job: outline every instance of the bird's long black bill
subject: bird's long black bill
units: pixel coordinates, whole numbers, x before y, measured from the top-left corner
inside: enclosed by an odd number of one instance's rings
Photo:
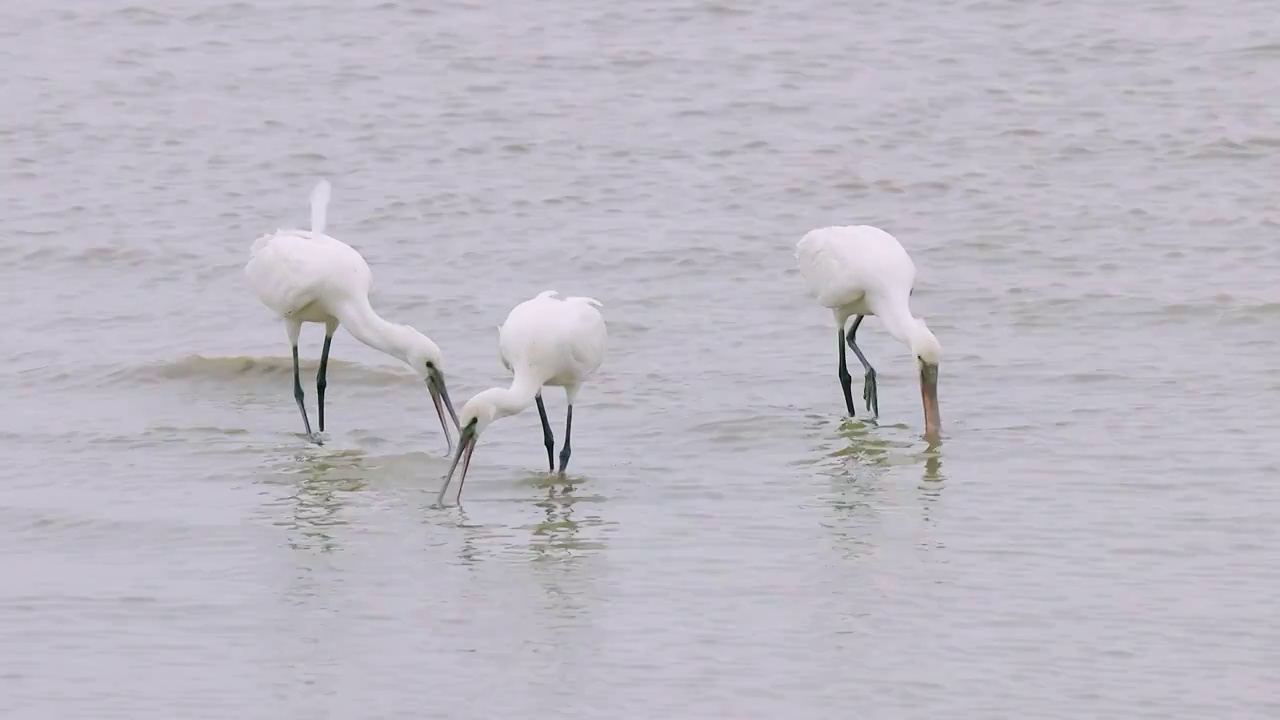
[[[444,404],[453,422],[454,428],[460,431],[460,426],[458,417],[449,395],[442,376],[438,381],[438,389],[443,399]]]
[[[443,506],[445,496],[460,462],[462,466],[458,492],[458,498],[460,503],[462,489],[476,441],[476,437],[472,425],[461,432],[457,451],[437,497],[437,504]]]
[[[937,393],[938,366],[925,363],[920,365],[920,383],[925,425],[924,438],[931,443],[937,443],[940,438],[940,416]]]
[[[446,409],[453,422],[454,428],[458,428],[458,420],[443,380],[434,376],[426,381],[447,442],[447,453],[451,454],[454,448],[452,435],[445,417]]]

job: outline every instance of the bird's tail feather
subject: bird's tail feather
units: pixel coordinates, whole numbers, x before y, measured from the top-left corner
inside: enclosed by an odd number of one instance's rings
[[[327,208],[330,199],[331,187],[329,181],[321,179],[316,185],[311,195],[311,231],[316,234],[324,233],[327,220]]]
[[[577,302],[592,305],[598,308],[604,308],[603,303],[593,298],[587,297],[580,297],[575,296],[571,297],[566,297],[561,300],[564,302]],[[548,290],[542,292],[537,295],[538,299],[558,296],[558,292],[554,290]]]

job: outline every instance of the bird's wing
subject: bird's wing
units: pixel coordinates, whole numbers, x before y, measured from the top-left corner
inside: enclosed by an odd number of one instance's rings
[[[275,236],[283,231],[278,228],[275,233],[268,233],[261,236],[252,243],[249,256],[251,261],[263,248],[265,248]]]
[[[603,318],[594,304],[584,299],[555,299],[549,290],[514,307],[499,331],[499,354],[507,368],[526,367],[541,376],[543,383],[551,379],[576,377],[579,381],[594,372],[603,360],[606,332]]]
[[[564,299],[565,302],[575,302],[584,303],[599,308],[604,308],[603,303],[593,298],[587,297],[569,297]]]
[[[868,292],[879,293],[893,290],[902,285],[903,293],[912,285],[915,271],[910,259],[895,238],[883,230],[870,226],[837,226],[815,229],[806,234],[797,244],[796,256],[801,274],[812,295],[824,306],[834,308],[852,304],[862,299]]]
[[[796,257],[801,275],[810,293],[822,306],[834,308],[857,301],[865,290],[858,286],[857,278],[850,273],[839,246],[845,239],[840,231],[844,228],[819,228],[807,233],[796,245]]]
[[[313,284],[307,281],[304,270],[298,266],[298,259],[306,257],[300,246],[306,240],[296,232],[279,230],[275,233],[259,238],[253,245],[251,258],[245,269],[246,278],[251,288],[262,304],[280,316],[286,316],[305,307],[313,301]]]
[[[247,282],[263,304],[282,317],[301,310],[314,302],[328,303],[350,295],[367,294],[371,281],[371,272],[358,252],[333,238],[304,231],[278,231],[272,235],[259,238],[254,244],[251,258],[245,269]]]
[[[568,312],[565,319],[567,345],[572,362],[576,365],[584,378],[593,373],[602,363],[607,342],[607,327],[601,314],[597,308],[604,307],[600,302],[590,298],[573,297],[565,300]]]

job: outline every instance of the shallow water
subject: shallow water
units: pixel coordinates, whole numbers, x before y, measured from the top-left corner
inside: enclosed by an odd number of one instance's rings
[[[1280,60],[1269,3],[872,3],[847,12],[821,2],[555,2],[498,11],[492,4],[69,2],[0,6],[0,130],[7,156],[0,250],[0,297],[9,310],[0,365],[0,448],[9,462],[0,505],[0,713],[8,718],[669,716],[931,718],[1275,717],[1280,637],[1275,621],[1280,372],[1276,168],[1280,143],[1272,86]],[[536,411],[494,424],[476,451],[462,507],[431,507],[448,459],[428,395],[406,370],[339,332],[330,369],[327,446],[305,444],[291,394],[284,330],[247,291],[241,269],[258,234],[306,222],[309,188],[323,175],[334,183],[329,231],[363,251],[375,273],[375,306],[389,318],[417,326],[443,346],[454,402],[505,381],[494,330],[512,305],[545,289],[601,299],[610,329],[609,357],[577,403],[569,483],[547,476]],[[926,449],[910,356],[869,319],[859,337],[880,375],[880,423],[842,419],[830,316],[806,296],[791,254],[812,226],[876,223],[901,238],[921,270],[913,304],[944,344],[940,394],[945,444]],[[322,332],[308,325],[302,347],[313,375]],[[551,389],[547,405],[562,441],[564,395]]]

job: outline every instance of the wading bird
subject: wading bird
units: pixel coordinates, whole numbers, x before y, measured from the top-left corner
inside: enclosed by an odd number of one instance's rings
[[[851,393],[851,378],[846,365],[845,343],[855,353],[865,370],[863,397],[868,411],[879,417],[875,371],[856,344],[855,333],[866,315],[876,315],[892,336],[909,347],[917,366],[923,404],[926,440],[935,441],[939,438],[940,422],[936,388],[941,346],[922,320],[912,316],[909,305],[916,273],[914,264],[899,242],[890,234],[876,227],[862,225],[818,228],[809,232],[797,243],[796,256],[802,277],[819,303],[833,312],[838,332],[839,366],[838,373],[848,413],[854,415],[854,404]],[[849,318],[857,316],[846,336],[845,326]]]
[[[598,369],[604,357],[607,335],[605,322],[598,309],[603,305],[594,299],[581,297],[558,298],[555,291],[546,291],[514,307],[499,330],[499,352],[503,364],[514,376],[509,388],[494,387],[480,392],[465,404],[460,414],[458,448],[437,499],[443,505],[445,494],[461,459],[462,465],[458,491],[459,502],[473,450],[480,434],[496,419],[520,413],[535,402],[540,416],[550,472],[554,472],[554,440],[541,395],[543,386],[564,387],[568,403],[564,444],[559,456],[559,473],[564,473],[571,454],[570,441],[574,401],[582,384]]]
[[[322,179],[311,194],[311,230],[278,230],[254,241],[245,271],[249,285],[262,303],[284,321],[292,351],[295,398],[309,439],[322,446],[320,434],[313,434],[305,407],[299,372],[298,343],[302,323],[308,322],[325,324],[325,336],[316,380],[319,432],[325,431],[325,400],[327,362],[334,333],[340,324],[358,340],[405,363],[427,383],[451,454],[454,444],[445,417],[446,408],[456,428],[458,420],[447,391],[443,373],[441,351],[434,342],[411,327],[385,321],[371,307],[368,296],[372,283],[371,271],[362,256],[350,246],[324,233],[331,185]]]

